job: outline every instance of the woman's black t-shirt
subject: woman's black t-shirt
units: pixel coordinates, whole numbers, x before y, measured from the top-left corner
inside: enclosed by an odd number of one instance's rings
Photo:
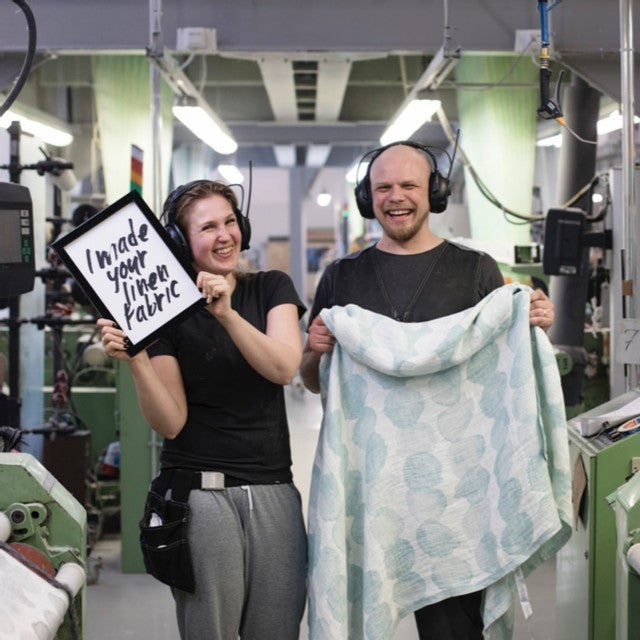
[[[283,387],[264,378],[248,364],[218,320],[205,309],[200,309],[148,348],[149,356],[172,355],[178,360],[183,380],[188,406],[187,422],[175,440],[164,440],[161,458],[162,468],[177,467],[198,470],[219,471],[253,483],[291,482],[291,459],[288,427],[285,409]],[[266,332],[266,318],[270,309],[282,304],[296,304],[300,318],[305,310],[288,275],[280,271],[239,274],[231,300],[232,308],[261,332]]]

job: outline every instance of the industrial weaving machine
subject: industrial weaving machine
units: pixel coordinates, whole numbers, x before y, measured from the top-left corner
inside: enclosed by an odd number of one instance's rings
[[[17,452],[0,453],[0,640],[79,640],[82,636],[85,601],[85,573],[87,564],[86,543],[87,535],[86,512],[75,498],[31,455]]]

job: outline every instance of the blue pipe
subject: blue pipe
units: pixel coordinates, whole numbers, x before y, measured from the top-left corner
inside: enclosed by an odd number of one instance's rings
[[[547,14],[548,10],[547,5],[547,0],[540,0],[538,3],[538,8],[540,16],[541,30],[541,43],[542,47],[548,46],[548,35]]]

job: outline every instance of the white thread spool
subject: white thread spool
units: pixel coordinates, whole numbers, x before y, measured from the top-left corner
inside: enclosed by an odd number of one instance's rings
[[[637,544],[632,545],[627,552],[627,561],[631,568],[633,568],[640,575],[640,543],[635,543]]]
[[[86,578],[84,569],[78,563],[66,563],[61,566],[56,575],[56,580],[69,587],[74,596],[78,593],[85,582]]]
[[[70,605],[67,593],[49,583],[9,554],[0,551],[0,573],[3,577],[3,611],[7,612],[0,626],[0,639],[37,638],[41,640],[54,640]],[[55,579],[67,586],[75,597],[86,580],[83,567],[75,563],[66,563],[60,567]]]

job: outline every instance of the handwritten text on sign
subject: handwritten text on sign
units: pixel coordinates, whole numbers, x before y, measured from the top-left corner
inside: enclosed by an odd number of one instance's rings
[[[166,323],[202,297],[200,293],[181,265],[135,203],[130,203],[67,245],[66,250],[91,286],[132,342],[136,343]]]
[[[636,319],[626,318],[621,320],[620,329],[615,345],[615,358],[618,363],[633,364],[640,364],[640,321]]]

